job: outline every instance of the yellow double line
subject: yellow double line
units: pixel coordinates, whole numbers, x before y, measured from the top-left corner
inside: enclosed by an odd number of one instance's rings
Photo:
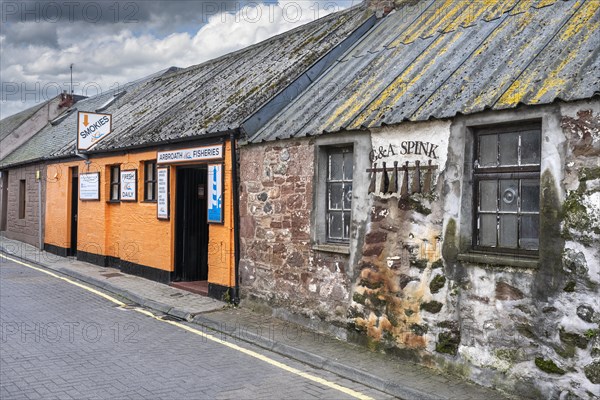
[[[176,321],[167,320],[155,315],[147,310],[139,308],[130,308],[133,310],[143,314],[161,322],[170,324],[207,339],[260,360],[270,365],[322,385],[341,392],[352,397],[363,400],[373,400],[372,398],[359,392],[337,384],[311,374],[304,372],[251,350],[244,348],[183,324]],[[57,274],[10,257],[0,253],[0,257],[13,262],[46,274],[76,286],[104,298],[121,307],[126,307],[125,303],[111,296],[101,292],[93,288]]]

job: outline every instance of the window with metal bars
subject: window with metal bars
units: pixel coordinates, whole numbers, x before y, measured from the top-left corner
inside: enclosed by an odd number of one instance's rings
[[[120,165],[110,166],[110,173],[111,177],[110,182],[110,201],[120,201]]]
[[[347,243],[350,237],[351,214],[352,192],[353,166],[353,151],[352,147],[335,148],[336,147],[327,150],[327,162],[328,168],[326,185],[327,203],[327,241]]]
[[[157,196],[156,181],[156,161],[146,161],[144,164],[144,201],[156,201]]]
[[[540,228],[539,216],[540,190],[541,130],[538,124],[515,128],[483,129],[476,131],[475,150],[474,181],[475,204],[474,233],[473,241],[475,249],[511,253],[529,254],[534,255],[538,253]]]

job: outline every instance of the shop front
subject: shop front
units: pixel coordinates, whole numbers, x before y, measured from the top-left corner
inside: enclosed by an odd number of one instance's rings
[[[221,299],[235,286],[235,263],[231,157],[225,157],[231,150],[231,143],[220,140],[212,143],[201,142],[117,153],[90,154],[88,159],[51,164],[49,168],[53,175],[47,190],[45,247],[47,251],[63,255],[72,255],[81,260],[166,283]]]

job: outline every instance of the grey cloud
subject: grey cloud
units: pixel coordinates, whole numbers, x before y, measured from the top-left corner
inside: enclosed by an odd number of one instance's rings
[[[220,1],[139,1],[91,0],[23,1],[0,0],[0,30],[2,53],[0,64],[2,72],[0,93],[2,118],[52,97],[61,91],[69,89],[69,64],[74,63],[75,93],[91,96],[173,65],[185,67],[239,48],[241,44],[248,45],[279,32],[277,18],[273,20],[265,14],[270,4],[275,5],[275,1],[258,2],[224,0]],[[244,30],[233,30],[234,18],[208,23],[210,17],[223,12],[232,14],[244,7],[262,7],[263,17],[259,23],[246,24]],[[346,7],[359,0],[329,1],[301,0],[296,3],[303,5],[308,17],[316,18],[313,12],[316,3],[322,11],[328,5]],[[213,29],[196,40],[195,35],[205,24]],[[285,29],[295,27],[290,22]],[[94,12],[99,6],[101,13]],[[226,37],[219,37],[221,31]]]
[[[5,26],[2,32],[7,42],[15,46],[27,46],[31,45],[36,46],[41,46],[55,48],[59,48],[58,37],[55,24],[46,23],[38,23],[34,28],[28,24],[19,22]]]
[[[243,7],[254,2],[245,1],[223,0],[218,1],[208,0],[182,1],[143,1],[121,0],[117,1],[69,0],[63,1],[57,0],[20,1],[3,0],[1,4],[2,22],[19,22],[30,23],[39,22],[62,23],[71,23],[81,21],[88,23],[104,24],[127,23],[145,23],[168,16],[165,21],[176,19],[180,22],[206,20],[211,16],[221,11],[235,11],[237,7]]]

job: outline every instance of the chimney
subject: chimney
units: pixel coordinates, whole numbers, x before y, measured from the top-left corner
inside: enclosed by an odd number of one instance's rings
[[[393,10],[395,9],[395,0],[365,0],[368,8],[374,12],[377,18],[382,18],[389,14]]]
[[[72,106],[74,103],[74,99],[72,94],[68,94],[67,91],[63,91],[60,96],[60,101],[58,105],[58,108],[62,108],[64,107],[68,108]]]

